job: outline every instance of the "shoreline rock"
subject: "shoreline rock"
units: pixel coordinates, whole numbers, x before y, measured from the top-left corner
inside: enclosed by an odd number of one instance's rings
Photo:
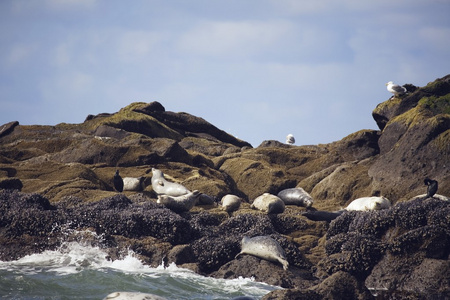
[[[26,126],[13,122],[3,125],[0,139],[0,260],[14,260],[28,254],[56,249],[63,241],[80,240],[103,247],[113,259],[119,258],[123,249],[132,249],[147,264],[157,267],[163,259],[166,263],[174,262],[203,275],[220,278],[253,277],[257,280],[285,287],[285,290],[271,292],[264,299],[310,299],[333,298],[336,293],[354,298],[369,299],[367,286],[385,297],[415,296],[420,298],[437,297],[448,294],[450,242],[450,202],[444,197],[426,198],[421,196],[427,191],[422,179],[429,177],[439,181],[439,195],[450,196],[450,75],[420,87],[408,86],[408,94],[385,101],[374,109],[373,117],[381,130],[361,130],[330,144],[306,146],[293,146],[274,141],[265,141],[255,148],[217,128],[203,119],[184,113],[167,112],[159,102],[133,103],[117,112],[90,116],[81,124],[59,124],[55,126]],[[157,203],[156,195],[148,181],[142,191],[114,192],[112,178],[117,169],[123,177],[144,177],[150,180],[152,167],[162,170],[169,180],[210,196],[212,204],[195,206],[188,212],[176,213]],[[264,193],[278,194],[282,189],[301,187],[315,200],[312,208],[287,205],[283,213],[273,215],[250,209],[251,201]],[[284,271],[280,265],[247,255],[234,259],[240,248],[240,240],[245,236],[269,235],[280,243],[285,251],[290,267]],[[308,211],[338,211],[357,198],[370,196],[376,194],[389,198],[394,206],[388,209],[365,212],[344,212],[330,222],[309,220],[302,214]],[[226,194],[233,194],[243,199],[239,209],[228,213],[215,204]],[[90,231],[96,234],[76,236],[74,230]]]

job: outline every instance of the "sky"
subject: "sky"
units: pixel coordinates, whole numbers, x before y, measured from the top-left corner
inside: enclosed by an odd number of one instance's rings
[[[88,114],[113,113],[133,102],[160,102],[167,111],[186,112],[204,119],[219,128],[257,147],[264,139],[284,142],[287,134],[294,134],[297,145],[323,144],[339,140],[361,129],[378,129],[371,112],[380,103],[391,97],[384,84],[390,80],[402,85],[407,83],[423,86],[450,73],[450,0],[379,0],[375,1],[343,0],[129,0],[0,0],[0,125],[14,120],[23,125],[54,125],[60,123],[82,123]]]

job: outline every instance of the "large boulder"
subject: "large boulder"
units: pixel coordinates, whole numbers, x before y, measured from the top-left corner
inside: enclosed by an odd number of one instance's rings
[[[450,148],[450,75],[449,75],[400,98],[396,97],[381,104],[374,110],[373,114],[382,131],[379,141],[380,155],[370,168],[368,174],[374,181],[375,188],[382,191],[389,198],[401,198],[406,199],[418,194],[417,190],[423,187],[423,181],[425,177],[430,177],[442,183],[450,182],[450,171],[448,167]],[[450,186],[441,183],[440,192],[444,194],[450,194]]]

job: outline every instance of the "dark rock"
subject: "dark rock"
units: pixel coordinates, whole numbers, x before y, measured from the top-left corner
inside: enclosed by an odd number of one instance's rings
[[[264,140],[258,147],[258,148],[271,147],[289,148],[293,146],[274,140]]]
[[[287,271],[283,270],[282,266],[279,264],[265,260],[249,255],[243,255],[223,265],[218,271],[210,275],[216,278],[232,279],[241,277],[248,278],[253,277],[256,281],[263,282],[273,285],[280,286],[286,288],[292,288],[296,287],[301,288],[307,288],[313,284],[313,277],[309,271],[295,268],[289,268]]]
[[[19,126],[19,122],[18,121],[14,121],[5,124],[0,127],[0,138],[7,135],[11,133],[18,124]]]
[[[293,146],[274,141],[265,141],[257,148],[226,133],[203,119],[184,113],[167,112],[160,103],[133,103],[115,113],[91,116],[82,124],[59,124],[55,126],[19,126],[12,122],[10,129],[0,133],[0,184],[40,194],[28,194],[13,190],[0,190],[0,260],[16,259],[25,255],[58,247],[63,241],[83,239],[88,243],[104,247],[112,259],[120,258],[121,252],[131,249],[147,264],[157,267],[162,261],[179,263],[203,274],[224,278],[243,276],[302,290],[290,291],[275,291],[274,295],[289,295],[300,298],[334,298],[347,296],[353,299],[364,297],[366,291],[361,284],[365,280],[379,292],[385,285],[387,297],[441,297],[448,292],[448,261],[450,245],[450,203],[436,198],[450,193],[450,171],[448,167],[450,148],[450,75],[421,87],[406,85],[408,94],[394,97],[376,107],[373,115],[381,131],[361,130],[333,143],[310,146]],[[112,175],[118,168],[123,176],[147,177],[153,167],[163,170],[174,181],[181,183],[191,190],[197,190],[215,200],[230,192],[244,199],[239,210],[230,215],[212,204],[193,207],[191,211],[177,214],[156,203],[156,195],[150,185],[138,193],[126,191],[120,195],[114,191]],[[314,198],[314,213],[291,205],[280,215],[268,215],[249,209],[249,202],[264,193],[277,194],[281,189],[301,187]],[[287,272],[278,264],[247,255],[235,259],[243,235],[252,236],[269,235],[278,241],[286,253],[290,266]],[[375,193],[388,197],[395,206],[387,210],[368,212],[343,212],[338,217],[335,213],[354,199]],[[414,196],[426,193],[425,176],[439,181],[439,191],[435,198]],[[307,220],[327,211],[329,223]],[[87,238],[86,232],[94,232]]]
[[[92,120],[98,118],[102,118],[109,117],[115,114],[105,113],[101,113],[96,115],[89,114],[86,118],[84,122]]]
[[[364,285],[359,278],[352,275],[348,273],[340,271],[335,273],[331,276],[316,286],[312,287],[311,290],[317,293],[322,296],[322,299],[359,299],[363,300],[370,299],[374,299],[370,292]]]
[[[195,241],[191,244],[194,255],[201,271],[205,273],[210,273],[218,269],[233,259],[240,251],[240,236],[226,235],[225,236],[209,237],[205,237]]]
[[[387,209],[383,209],[383,210],[363,212],[357,212],[355,215],[348,228],[348,232],[357,232],[364,235],[369,235],[373,236],[377,238],[381,238],[386,232],[390,228],[395,225],[395,216],[392,212],[392,210]]]
[[[176,113],[168,111],[150,111],[146,110],[145,113],[153,117],[162,123],[175,130],[184,136],[190,136],[199,137],[215,141],[219,141],[240,147],[251,146],[249,143],[240,140],[219,129],[210,123],[199,117],[196,117],[187,113]]]
[[[285,299],[306,300],[320,300],[324,299],[323,297],[314,291],[309,290],[293,289],[284,289],[280,290],[276,290],[269,293],[262,298],[262,300],[272,300]]]
[[[395,218],[396,225],[401,228],[409,230],[418,228],[427,225],[428,221],[431,217],[431,215],[444,209],[448,209],[450,202],[430,198],[425,200],[419,199],[399,203],[391,209]]]
[[[450,293],[449,285],[450,281],[449,271],[450,269],[450,264],[449,260],[432,259],[426,258],[422,260],[418,260],[413,256],[396,256],[386,255],[373,270],[372,274],[365,281],[366,286],[378,294],[378,296],[384,299],[446,299]]]
[[[171,263],[175,263],[176,265],[180,265],[188,263],[193,263],[195,262],[194,258],[194,254],[190,245],[177,245],[171,249],[167,256],[167,260],[169,264]]]
[[[165,110],[164,106],[160,103],[156,101],[155,101],[148,103],[148,104],[137,109],[134,110],[140,112],[147,114],[151,114],[153,112],[165,112]]]
[[[109,126],[105,125],[101,125],[95,130],[94,135],[97,136],[104,137],[108,137],[116,139],[122,139],[130,135],[127,131]]]
[[[428,177],[436,179],[440,182],[447,181],[450,176],[450,169],[438,167],[448,165],[448,154],[450,150],[450,135],[448,130],[450,126],[450,75],[430,83],[426,87],[420,88],[403,98],[394,98],[379,105],[374,111],[374,116],[378,123],[383,122],[379,126],[383,130],[378,142],[380,150],[380,155],[369,169],[369,174],[374,180],[376,189],[381,190],[389,199],[393,195],[401,195],[407,198],[414,196],[417,191],[412,191],[423,185],[423,178]],[[440,192],[447,195],[450,191],[449,187],[440,187]]]
[[[269,235],[275,232],[275,229],[268,216],[266,215],[241,214],[241,215],[234,216],[224,222],[218,227],[221,232],[226,232],[233,235],[239,235],[241,238],[244,233],[249,236],[265,235]]]
[[[377,155],[380,151],[378,143],[380,136],[380,132],[373,130],[362,130],[346,137],[341,141],[337,147],[336,151],[344,153],[349,156],[348,160],[360,160]]]
[[[367,277],[371,273],[372,269],[381,258],[384,253],[384,245],[373,236],[362,235],[354,232],[347,234],[339,234],[329,239],[326,244],[326,251],[328,256],[318,263],[319,276],[322,276],[327,273],[330,275],[339,271],[347,272],[355,276],[361,280]]]
[[[392,239],[389,245],[389,250],[393,253],[397,254],[402,253],[417,253],[424,252],[425,257],[441,259],[447,259],[450,253],[450,236],[448,231],[439,226],[428,225],[415,229],[411,230]]]
[[[16,178],[0,178],[0,189],[15,189],[20,191],[22,189],[23,185],[20,179]]]

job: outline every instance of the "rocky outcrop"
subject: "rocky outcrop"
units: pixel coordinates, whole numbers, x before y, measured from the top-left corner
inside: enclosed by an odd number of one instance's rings
[[[380,150],[380,156],[370,168],[368,173],[373,179],[375,189],[381,190],[389,198],[396,199],[408,199],[417,194],[417,188],[423,185],[423,178],[428,177],[436,178],[441,182],[450,182],[450,170],[449,166],[450,156],[450,75],[433,82],[422,88],[417,88],[412,92],[400,98],[397,97],[379,104],[373,113],[374,118],[382,131],[378,142]],[[446,195],[450,194],[450,187],[442,185],[440,192]]]
[[[267,294],[266,299],[338,299],[344,295],[352,299],[370,299],[368,289],[386,297],[439,297],[448,294],[450,234],[449,203],[443,195],[450,196],[450,75],[422,87],[407,86],[408,93],[382,102],[372,114],[380,130],[361,130],[335,142],[321,145],[293,146],[268,139],[255,148],[217,128],[203,119],[184,113],[167,112],[159,102],[133,103],[117,112],[88,116],[82,124],[59,124],[55,126],[26,126],[13,122],[3,125],[0,133],[0,260],[16,259],[24,255],[58,247],[63,241],[80,240],[105,248],[114,260],[126,249],[134,250],[149,266],[172,262],[205,275],[223,278],[253,277],[258,280],[288,288]],[[312,221],[303,216],[306,208],[287,205],[283,214],[269,215],[249,208],[253,200],[264,193],[277,194],[280,190],[300,186],[314,198],[313,209],[332,211],[339,210],[356,198],[378,194],[385,196],[394,204],[390,209],[371,212],[345,212],[331,222]],[[196,206],[188,212],[176,213],[157,203],[155,193],[149,183],[153,167],[162,170],[169,181],[178,182],[217,201],[227,194],[236,194],[244,200],[239,210],[231,213],[221,210],[215,203]],[[245,236],[269,235],[280,243],[285,251],[290,267],[285,271],[280,265],[248,255],[236,256],[240,251],[240,240]],[[123,177],[145,177],[146,188],[141,192],[117,193],[113,187],[113,175],[117,169]],[[425,200],[425,176],[439,181],[439,195]]]

